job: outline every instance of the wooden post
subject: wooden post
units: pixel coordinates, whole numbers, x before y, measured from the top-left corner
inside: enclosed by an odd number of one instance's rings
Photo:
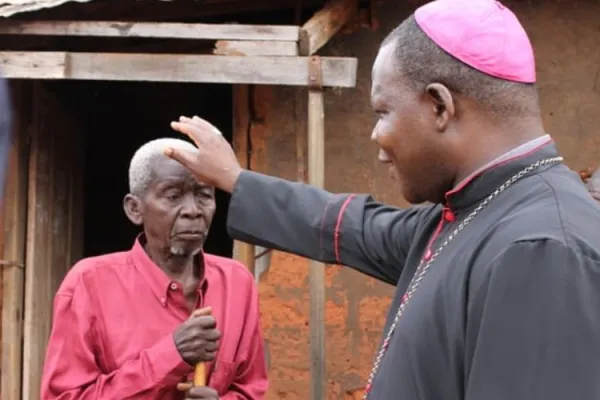
[[[310,261],[309,279],[310,283],[310,332],[311,354],[311,400],[321,400],[326,398],[326,370],[325,347],[325,265],[315,261]],[[326,73],[321,58],[314,56],[309,58],[308,75],[309,79],[308,110],[308,183],[318,187],[324,188],[324,129],[324,109],[323,86],[329,86],[323,78]],[[316,12],[302,27],[299,37],[299,54],[305,56],[314,54],[320,49],[351,19],[358,7],[358,0],[329,0],[322,9]],[[297,142],[298,166],[298,177],[302,178],[304,167],[303,151],[304,143],[300,138]]]
[[[8,164],[8,174],[5,191],[2,226],[3,236],[0,240],[3,245],[3,250],[0,254],[2,259],[2,348],[1,387],[3,399],[21,399],[22,358],[23,310],[24,274],[26,229],[27,191],[28,160],[29,144],[29,117],[31,109],[31,82],[11,82],[10,86],[15,110],[10,154]]]
[[[255,255],[254,251],[256,246],[236,240],[235,242],[234,240],[233,257],[234,259],[244,264],[248,268],[250,272],[254,275],[255,269]]]
[[[311,356],[311,400],[321,400],[326,398],[325,344],[325,327],[324,322],[325,300],[325,265],[316,261],[310,261],[309,279],[310,283],[310,334]],[[324,167],[325,163],[324,156],[324,103],[321,74],[321,63],[319,57],[311,57],[309,63],[308,125],[308,183],[320,188],[324,188]]]
[[[83,160],[75,155],[81,149],[76,147],[82,132],[76,125],[75,116],[61,100],[41,82],[35,82],[33,124],[29,168],[29,181],[26,254],[23,342],[23,367],[22,400],[40,400],[40,386],[47,343],[51,328],[52,316],[52,303],[57,289],[72,265],[72,261],[82,254],[81,224],[72,224],[72,221],[82,221],[81,205],[76,203],[78,197],[71,199],[73,189],[78,192],[77,182],[82,182],[81,178],[73,176],[82,173],[82,167],[75,162]]]
[[[234,128],[233,137],[233,146],[239,162],[243,168],[250,168],[250,155],[249,155],[251,120],[250,111],[251,98],[250,97],[251,92],[249,85],[235,85],[233,88],[233,124]],[[250,244],[235,240],[233,252],[234,259],[241,262],[248,267],[253,275],[255,271],[255,246]]]

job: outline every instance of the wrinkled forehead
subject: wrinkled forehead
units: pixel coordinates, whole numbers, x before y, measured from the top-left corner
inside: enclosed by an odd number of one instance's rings
[[[189,171],[179,163],[165,156],[158,156],[151,159],[150,166],[152,174],[152,184],[157,185],[168,182],[175,183],[179,182],[182,183],[196,183],[206,187],[207,185],[197,181]]]

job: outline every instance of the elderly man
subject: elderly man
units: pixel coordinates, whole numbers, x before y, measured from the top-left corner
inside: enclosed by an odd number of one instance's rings
[[[494,0],[436,0],[421,7],[388,36],[380,48],[372,70],[372,105],[379,118],[371,136],[380,148],[379,156],[410,203],[435,202],[402,210],[379,204],[367,195],[334,194],[312,187],[242,170],[227,142],[213,132],[215,128],[200,118],[181,118],[172,128],[190,136],[198,144],[198,153],[169,148],[166,154],[184,164],[197,178],[233,193],[229,210],[228,230],[234,238],[328,262],[341,263],[397,287],[364,397],[373,400],[407,399],[434,400],[531,400],[600,399],[600,234],[600,214],[578,176],[563,165],[552,140],[543,129],[536,88],[534,58],[529,39],[513,12]]]
[[[164,156],[165,148],[194,151],[190,143],[174,139],[159,139],[143,145],[132,157],[129,174],[130,193],[124,198],[124,210],[131,222],[144,228],[131,250],[82,260],[69,271],[55,296],[53,325],[47,351],[42,384],[42,399],[80,400],[155,399],[181,399],[185,396],[176,387],[191,377],[197,362],[207,363],[208,387],[188,389],[185,399],[258,400],[264,398],[267,382],[256,287],[252,276],[243,265],[235,261],[204,253],[202,249],[215,209],[214,188],[195,179],[180,165]],[[206,315],[205,307],[212,308],[212,315]]]

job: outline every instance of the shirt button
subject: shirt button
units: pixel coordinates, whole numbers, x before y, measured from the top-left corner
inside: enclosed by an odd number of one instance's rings
[[[178,285],[175,283],[171,283],[170,288],[172,288],[170,289],[174,291],[178,289]]]

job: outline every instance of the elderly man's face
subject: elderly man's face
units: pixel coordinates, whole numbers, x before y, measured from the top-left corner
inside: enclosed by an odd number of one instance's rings
[[[178,163],[165,157],[158,157],[152,166],[153,170],[153,179],[144,196],[139,199],[140,205],[140,214],[149,246],[156,246],[157,251],[169,251],[172,255],[183,256],[195,255],[201,250],[209,230],[216,207],[213,187],[201,183],[196,180]]]
[[[388,44],[380,49],[372,70],[372,86],[371,101],[378,118],[371,137],[380,147],[379,160],[388,166],[390,174],[397,183],[406,200],[412,203],[420,203],[425,201],[440,202],[451,181],[448,177],[446,160],[449,152],[440,131],[440,125],[436,119],[436,106],[427,93],[420,93],[402,79],[401,72],[397,68],[393,44]]]

